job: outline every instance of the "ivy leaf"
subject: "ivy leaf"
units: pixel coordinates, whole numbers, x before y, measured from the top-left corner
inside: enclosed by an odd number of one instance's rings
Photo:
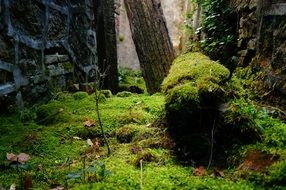
[[[70,179],[77,179],[81,178],[82,174],[82,172],[80,171],[76,172],[72,172],[67,174],[67,178]]]
[[[112,172],[108,170],[105,170],[104,174],[106,175],[104,176],[111,176],[112,174]]]
[[[29,164],[23,164],[19,166],[19,168],[24,170],[27,171],[31,169],[31,165]]]
[[[0,145],[0,151],[5,151],[5,148],[4,147]]]
[[[87,172],[92,173],[96,173],[97,170],[96,167],[88,167],[86,170]]]

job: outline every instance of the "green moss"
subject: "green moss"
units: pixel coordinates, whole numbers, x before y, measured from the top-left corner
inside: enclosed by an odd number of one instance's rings
[[[66,109],[67,108],[58,101],[54,100],[55,101],[51,101],[49,104],[43,105],[38,108],[36,112],[37,118],[37,122],[40,124],[46,124],[46,125],[50,124],[54,124],[60,122],[68,122],[71,118],[69,113],[67,113]]]
[[[261,126],[262,124],[264,128],[264,133],[263,135],[264,141],[268,147],[272,147],[281,148],[286,147],[286,124],[281,121],[277,119],[269,118],[271,117],[267,117],[265,119],[261,119],[257,122],[259,122]]]
[[[229,76],[229,71],[223,66],[211,60],[203,54],[199,53],[187,53],[180,56],[174,61],[169,73],[169,74],[163,82],[162,85],[162,89],[167,95],[166,101],[167,103],[167,109],[171,109],[178,110],[185,106],[195,106],[194,108],[199,104],[202,99],[201,95],[208,96],[215,96],[218,98],[222,95],[223,89],[219,84]]]
[[[116,93],[118,94],[115,96],[120,97],[128,97],[132,95],[132,93],[127,91],[123,91],[123,92]]]
[[[162,135],[166,133],[164,128],[156,128],[146,127],[146,124],[150,124],[164,112],[165,97],[161,94],[156,94],[152,96],[132,94],[126,98],[114,96],[99,104],[102,122],[111,146],[112,154],[107,158],[104,144],[100,143],[98,150],[93,147],[89,147],[86,142],[87,138],[93,139],[101,137],[95,110],[95,101],[93,95],[89,96],[85,94],[79,98],[74,98],[75,95],[64,93],[58,93],[55,100],[51,100],[48,104],[40,106],[37,112],[38,116],[51,118],[48,126],[37,125],[32,118],[29,122],[21,121],[18,115],[0,115],[1,122],[0,133],[0,180],[3,187],[7,190],[13,182],[19,185],[21,172],[5,168],[6,152],[18,153],[24,152],[30,155],[32,159],[27,163],[31,165],[29,173],[32,177],[34,189],[50,189],[54,184],[65,186],[67,173],[78,170],[82,170],[84,163],[88,166],[96,160],[105,164],[107,170],[111,171],[112,175],[98,181],[91,179],[87,184],[80,181],[67,182],[70,189],[140,189],[140,175],[139,162],[143,159],[143,189],[150,189],[233,189],[270,189],[274,187],[284,189],[283,183],[285,179],[285,160],[286,156],[285,145],[285,123],[270,117],[264,109],[256,106],[252,103],[244,100],[235,101],[235,105],[227,108],[239,113],[233,117],[244,115],[256,125],[250,127],[261,127],[261,142],[252,145],[252,149],[261,149],[273,153],[277,152],[281,157],[279,162],[260,175],[262,180],[252,180],[244,176],[235,179],[230,170],[224,170],[225,178],[220,178],[209,175],[203,177],[193,176],[194,167],[190,166],[186,167],[179,164],[170,149],[172,143],[169,138]],[[194,107],[200,106],[203,100],[198,88],[191,82],[187,82],[177,85],[168,91],[167,100],[178,111],[181,104]],[[89,131],[85,128],[83,122],[87,119],[96,121],[96,126]],[[123,141],[129,138],[128,143],[119,144],[115,136],[122,136]],[[221,147],[216,146],[221,139],[215,138],[215,150]],[[138,151],[132,151],[132,147],[138,147]],[[249,148],[244,146],[242,151],[237,151],[240,153]],[[175,130],[179,130],[178,126],[174,126]],[[187,117],[191,116],[188,111]],[[74,137],[82,137],[80,139]]]
[[[126,143],[138,141],[149,138],[155,135],[156,134],[154,129],[153,128],[149,128],[145,126],[139,125],[130,124],[119,128],[118,130],[117,128],[116,134],[117,140],[122,143]]]
[[[111,98],[113,96],[111,91],[109,90],[101,90],[100,93],[101,93],[107,98]]]
[[[151,149],[147,149],[147,150],[142,151],[138,154],[137,155],[134,161],[133,162],[136,167],[140,168],[140,162],[144,163],[144,164],[152,162],[158,163],[160,159],[160,155],[157,154],[156,151],[152,151]]]
[[[271,167],[269,170],[269,174],[266,178],[265,181],[268,186],[270,186],[269,185],[273,187],[274,186],[278,189],[282,189],[284,188],[286,184],[285,185],[286,179],[286,162],[285,160],[277,163],[272,166]],[[280,188],[278,187],[281,186]]]
[[[134,70],[127,68],[119,68],[119,89],[122,91],[130,89],[131,86],[140,88],[138,89],[146,90],[146,87],[145,82],[142,75],[141,71]]]
[[[229,102],[226,109],[227,109],[224,115],[224,120],[225,124],[238,129],[242,132],[246,132],[246,136],[250,136],[254,139],[261,139],[262,130],[264,129],[264,126],[260,125],[259,120],[264,117],[265,117],[267,113],[263,113],[265,112],[259,110],[257,106],[254,105],[252,101],[246,100],[242,98],[240,99],[236,99]]]
[[[174,86],[188,82],[192,82],[194,87],[196,87],[200,90],[216,90],[217,87],[213,89],[208,89],[218,83],[219,83],[227,78],[229,74],[229,72],[225,67],[221,65],[216,62],[212,61],[206,56],[200,53],[187,53],[181,56],[180,56],[174,61],[169,73],[168,77],[163,81],[162,86],[163,91],[166,92],[174,87]]]
[[[73,69],[73,64],[70,62],[65,62],[61,63],[62,65],[65,70],[69,70]]]
[[[197,108],[198,105],[200,101],[199,92],[198,94],[198,89],[194,87],[192,83],[184,83],[186,84],[179,85],[170,90],[166,96],[166,103],[167,109],[177,111],[181,109],[185,106],[189,106],[192,110],[192,108]]]
[[[123,42],[125,38],[124,35],[119,35],[119,41],[122,42]]]
[[[88,97],[89,96],[87,92],[85,92],[79,91],[81,92],[77,92],[73,94],[73,98],[76,100],[81,100]]]

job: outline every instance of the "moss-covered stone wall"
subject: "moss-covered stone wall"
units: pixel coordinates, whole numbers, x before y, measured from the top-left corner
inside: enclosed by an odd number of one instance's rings
[[[238,66],[245,67],[251,65],[254,72],[261,71],[263,74],[262,80],[265,88],[264,90],[270,92],[268,96],[278,96],[281,100],[285,99],[286,91],[286,49],[286,32],[286,0],[274,0],[270,1],[262,0],[252,0],[246,1],[242,0],[236,1],[232,0],[231,3],[237,13],[239,20],[238,27],[239,31],[238,48],[238,55],[239,61]]]
[[[48,87],[53,88],[67,87],[68,82],[76,81],[83,82],[94,77],[94,70],[97,64],[97,47],[95,28],[95,18],[93,1],[89,0],[84,1],[70,0],[42,0],[38,1],[30,0],[25,1],[17,0],[0,0],[0,99],[9,96],[15,98],[16,96],[21,103],[22,99],[29,101],[37,98],[41,98],[47,94]]]

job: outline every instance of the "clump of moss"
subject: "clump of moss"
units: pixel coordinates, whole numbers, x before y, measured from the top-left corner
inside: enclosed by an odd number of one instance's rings
[[[167,94],[166,103],[167,110],[175,111],[183,108],[184,107],[189,106],[196,110],[200,102],[204,102],[204,99],[214,97],[214,99],[222,97],[224,91],[220,83],[227,79],[229,73],[228,69],[221,65],[216,62],[212,61],[207,57],[200,53],[188,53],[178,57],[175,61],[174,61],[169,73],[169,74],[162,84],[162,90]]]
[[[283,150],[286,146],[286,123],[281,121],[281,120],[270,118],[272,117],[266,116],[264,118],[260,118],[259,123],[259,124],[263,126],[263,133],[262,135],[264,143],[269,147],[282,148]]]
[[[229,101],[225,108],[226,110],[223,117],[224,117],[224,122],[227,127],[226,131],[231,131],[237,135],[236,137],[241,137],[240,140],[242,142],[255,142],[259,140],[261,140],[263,127],[258,123],[258,120],[262,117],[264,117],[265,113],[264,113],[257,108],[251,101],[247,101],[243,99],[239,99],[235,100]],[[230,141],[234,139],[229,139]]]
[[[153,152],[150,150],[145,150],[143,151],[142,151],[139,153],[134,161],[134,165],[137,167],[140,167],[140,163],[141,161],[145,163],[144,164],[152,162],[158,162],[159,160],[158,156]]]
[[[116,134],[117,140],[121,143],[128,143],[136,141],[138,141],[149,138],[155,135],[156,132],[155,131],[153,128],[149,128],[145,126],[139,125],[130,124],[117,129]]]
[[[100,93],[102,94],[107,98],[111,98],[113,96],[111,91],[109,90],[101,90]]]
[[[38,108],[36,112],[37,118],[37,123],[42,124],[48,125],[50,124],[54,124],[58,122],[66,122],[70,121],[71,117],[69,113],[65,110],[65,106],[60,103],[59,101],[53,100],[54,101],[50,101],[48,104],[42,105]]]
[[[106,101],[106,99],[111,97],[112,96],[112,94],[110,91],[111,95],[110,97],[110,95],[108,91],[103,90],[101,91],[97,91],[92,94],[91,97],[95,99],[92,100],[96,101],[96,98],[100,103],[101,101],[101,103]]]
[[[211,91],[215,91],[220,88],[218,84],[226,79],[229,75],[228,69],[214,61],[212,61],[206,56],[200,53],[187,53],[181,56],[180,56],[174,61],[169,73],[169,74],[162,84],[162,91],[167,92],[171,89],[177,85],[191,82],[190,83],[200,91],[202,90]]]
[[[81,100],[87,98],[89,96],[87,92],[85,92],[79,91],[81,92],[77,92],[73,94],[73,98],[76,100]]]
[[[138,71],[126,68],[119,68],[119,91],[129,91],[131,92],[140,94],[143,93],[146,88],[145,84],[141,71]]]
[[[267,185],[269,186],[273,186],[274,185],[278,187],[281,186],[283,186],[284,189],[286,185],[286,160],[279,162],[270,167],[269,174],[266,178],[265,180]],[[282,187],[281,188],[282,190]]]
[[[152,148],[157,149],[159,148],[170,149],[174,148],[174,144],[175,145],[171,138],[168,138],[170,137],[165,135],[161,135],[158,137],[154,137],[146,139],[141,140],[138,144],[144,148]]]
[[[181,150],[180,155],[195,155],[195,152],[204,152],[206,155],[199,155],[196,159],[206,158],[208,154],[209,150],[199,150],[202,144],[206,144],[209,132],[217,116],[219,105],[224,102],[224,98],[226,95],[226,91],[222,85],[229,75],[228,69],[214,61],[212,61],[206,56],[198,52],[194,53],[187,53],[180,56],[174,61],[168,76],[165,79],[162,84],[162,89],[166,96],[166,117],[169,125],[168,129],[170,134],[176,142],[177,150]],[[194,138],[196,135],[205,138]],[[207,144],[204,148],[208,148]],[[197,151],[194,147],[198,147]]]
[[[192,83],[187,83],[180,85],[176,86],[170,90],[169,91],[166,97],[166,105],[167,109],[175,111],[177,110],[178,111],[182,109],[187,105],[190,107],[188,108],[197,108],[198,105],[200,101],[200,98],[198,93],[198,89],[193,86]]]
[[[121,113],[123,114],[119,115],[118,120],[121,125],[129,124],[133,123],[134,124],[145,124],[146,122],[147,116],[146,118],[147,114],[147,113],[141,110],[130,110],[130,111],[126,113]]]
[[[120,97],[128,97],[132,96],[132,93],[127,91],[123,91],[116,94],[118,95],[115,96]]]

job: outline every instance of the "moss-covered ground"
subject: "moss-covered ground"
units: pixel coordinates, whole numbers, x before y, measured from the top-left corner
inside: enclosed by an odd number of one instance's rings
[[[46,104],[27,109],[20,113],[12,113],[0,116],[0,188],[9,189],[12,184],[16,184],[17,189],[27,189],[32,185],[33,189],[125,189],[211,189],[224,190],[235,189],[241,190],[252,189],[286,189],[286,124],[281,121],[274,110],[259,106],[245,95],[233,98],[224,109],[225,117],[225,127],[236,127],[241,131],[246,131],[250,128],[257,132],[259,139],[246,144],[235,143],[225,151],[229,151],[224,161],[228,163],[228,167],[220,168],[213,164],[208,170],[206,166],[201,167],[195,163],[185,165],[179,162],[173,153],[173,143],[161,122],[165,112],[165,97],[162,93],[150,96],[146,94],[135,94],[124,92],[110,97],[109,93],[104,93],[107,97],[101,96],[99,107],[104,129],[111,149],[111,156],[107,155],[106,145],[103,141],[97,119],[94,94],[90,95],[84,92],[78,92],[74,94],[60,93]],[[26,153],[32,158],[23,164],[7,161],[6,153]],[[230,85],[242,88],[239,79],[235,79]]]

